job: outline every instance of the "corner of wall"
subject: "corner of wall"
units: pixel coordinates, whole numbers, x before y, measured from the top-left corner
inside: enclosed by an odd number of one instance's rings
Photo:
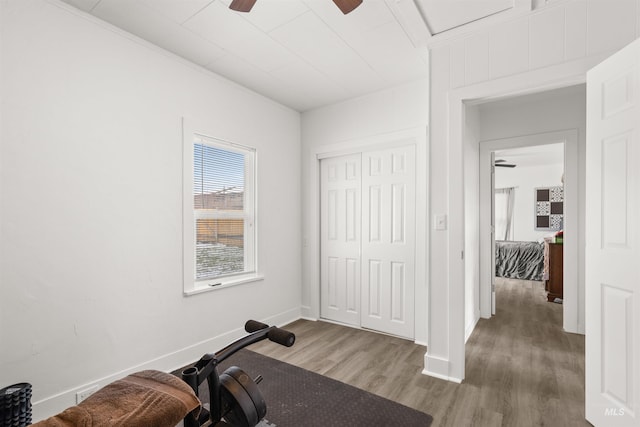
[[[429,353],[425,354],[424,363],[425,367],[421,374],[457,383],[462,383],[462,378],[452,377],[449,372],[449,367],[450,363],[448,359],[443,358],[435,356],[431,356]]]

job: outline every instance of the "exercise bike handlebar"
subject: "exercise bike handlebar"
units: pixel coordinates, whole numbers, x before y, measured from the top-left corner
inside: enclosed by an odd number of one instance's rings
[[[295,342],[295,335],[292,333],[283,329],[273,326],[270,327],[266,324],[253,320],[248,320],[245,325],[245,331],[250,333],[267,330],[267,338],[271,341],[287,347],[291,347]]]
[[[241,349],[257,342],[267,339],[287,347],[292,346],[295,342],[295,335],[285,330],[259,322],[252,320],[248,320],[245,325],[245,330],[250,334],[235,341],[215,353],[210,353],[206,354],[200,358],[193,367],[185,369],[182,373],[182,379],[190,385],[195,390],[207,378],[215,371],[217,365]]]
[[[207,378],[211,402],[218,402],[217,406],[212,404],[210,414],[204,412],[197,418],[191,415],[185,419],[185,427],[201,426],[200,420],[208,418],[216,423],[221,420],[220,391],[220,382],[216,367],[220,363],[241,349],[254,343],[267,339],[290,348],[295,342],[295,335],[289,331],[252,320],[248,320],[245,325],[245,330],[250,334],[233,342],[217,352],[206,354],[199,359],[194,366],[182,371],[182,378],[194,391],[198,395],[198,387]]]
[[[244,328],[246,332],[251,333],[260,330],[269,328],[269,325],[266,324],[255,320],[248,320],[245,324]]]
[[[239,350],[256,342],[266,339],[290,348],[295,342],[295,335],[292,333],[274,326],[269,326],[260,322],[250,320],[245,325],[245,330],[251,334],[235,341],[213,355],[217,362],[221,362]]]
[[[269,326],[263,323],[252,320],[249,320],[245,325],[245,330],[251,334],[235,341],[215,353],[210,353],[206,354],[197,362],[193,368],[187,368],[183,373],[183,380],[187,381],[190,385],[197,387],[203,380],[211,374],[217,364],[223,361],[241,349],[254,343],[267,339],[287,347],[291,347],[295,342],[295,335],[290,332],[274,326]],[[191,377],[190,381],[185,377]]]

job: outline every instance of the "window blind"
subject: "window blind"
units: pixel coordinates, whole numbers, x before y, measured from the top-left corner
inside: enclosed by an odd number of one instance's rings
[[[195,280],[203,280],[247,272],[251,266],[246,264],[247,221],[251,216],[246,211],[247,206],[245,202],[247,195],[246,178],[247,154],[238,149],[218,146],[205,141],[195,141],[194,147],[193,205],[194,209],[196,254]]]

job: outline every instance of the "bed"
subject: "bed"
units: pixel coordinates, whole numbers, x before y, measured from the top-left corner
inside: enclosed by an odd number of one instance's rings
[[[498,277],[526,280],[539,281],[543,281],[544,263],[544,243],[516,241],[495,241],[495,275]]]

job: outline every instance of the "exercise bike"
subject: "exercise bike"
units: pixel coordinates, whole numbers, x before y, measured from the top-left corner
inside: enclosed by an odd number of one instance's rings
[[[199,427],[209,422],[216,427],[228,426],[247,427],[254,427],[266,416],[266,403],[257,385],[262,381],[262,376],[252,380],[246,373],[236,366],[229,367],[220,375],[217,369],[218,364],[248,345],[267,339],[290,348],[295,343],[295,335],[288,331],[253,320],[248,320],[245,325],[245,331],[251,334],[235,341],[216,353],[205,354],[195,365],[182,371],[182,378],[194,391],[197,397],[199,386],[207,380],[210,399],[210,410],[202,409],[197,417],[191,412],[184,420],[184,427]]]

